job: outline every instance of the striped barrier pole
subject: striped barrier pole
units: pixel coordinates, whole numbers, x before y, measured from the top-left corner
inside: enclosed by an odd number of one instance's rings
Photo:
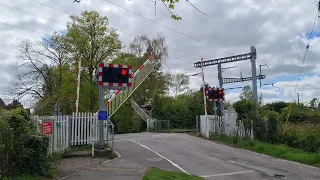
[[[78,72],[77,83],[77,87],[76,102],[76,108],[75,112],[78,113],[79,105],[79,99],[80,87],[80,83],[81,67],[81,57],[80,55],[78,62]]]

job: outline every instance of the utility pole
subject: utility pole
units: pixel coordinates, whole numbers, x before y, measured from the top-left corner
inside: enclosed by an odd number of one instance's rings
[[[302,94],[301,93],[297,93],[298,101],[298,105],[300,105],[300,96],[302,96]]]
[[[253,96],[255,107],[258,108],[258,99],[257,86],[256,59],[257,51],[256,53],[256,48],[253,46],[250,47],[250,52],[248,53],[237,55],[226,57],[219,58],[217,59],[208,60],[204,61],[202,59],[200,63],[199,61],[195,63],[194,62],[194,67],[197,68],[201,68],[203,73],[203,67],[206,66],[218,65],[219,64],[235,62],[246,60],[250,60],[251,62],[252,82],[253,92]],[[253,134],[252,132],[251,137],[253,140]]]
[[[269,68],[270,69],[267,64],[263,64],[261,65],[260,63],[259,67],[260,71],[259,75],[263,74],[262,73],[262,67],[265,66]],[[260,87],[262,87],[262,83],[260,78]]]
[[[199,63],[201,63],[200,68],[201,66],[202,83],[203,91],[204,105],[205,119],[207,123],[207,118],[208,118],[207,115],[207,105],[205,91],[205,84],[204,75],[203,64],[204,66],[203,58],[201,58],[201,62]],[[209,131],[206,130],[206,137],[209,137]],[[208,128],[208,124],[206,126],[206,128]]]
[[[218,72],[219,88],[222,89],[223,87],[223,83],[222,72],[223,72],[228,69],[235,68],[238,66],[235,66],[223,68],[222,67],[220,62],[218,65]],[[222,101],[220,101],[220,115],[223,116],[224,116],[224,102]],[[217,109],[216,106],[216,101],[214,101],[214,109],[216,110]],[[216,111],[215,111],[215,115],[216,115]]]

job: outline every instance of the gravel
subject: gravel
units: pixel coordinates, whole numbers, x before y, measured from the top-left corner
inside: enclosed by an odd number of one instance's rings
[[[96,158],[88,157],[74,157],[72,158],[65,158],[60,161],[57,165],[58,173],[58,178],[60,179],[64,177],[69,176],[75,173],[86,171],[97,167],[103,162],[109,160],[106,158],[100,158],[94,157]]]

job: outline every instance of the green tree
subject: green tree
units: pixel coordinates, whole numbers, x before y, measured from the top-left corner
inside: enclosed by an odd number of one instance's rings
[[[246,100],[253,101],[253,91],[249,85],[245,85],[247,86],[244,86],[240,95],[240,99],[242,100]],[[260,93],[258,99],[258,105],[261,106],[263,102],[262,93]]]
[[[267,103],[263,108],[266,110],[274,111],[278,113],[281,113],[281,110],[286,107],[288,107],[288,103],[286,102],[280,101],[276,101],[278,102]]]
[[[173,75],[171,77],[171,84],[170,84],[173,89],[174,93],[175,98],[176,97],[178,93],[182,92],[188,89],[189,81],[189,76],[186,76],[188,75],[177,73],[179,74]]]
[[[312,108],[316,108],[318,106],[315,104],[317,100],[317,98],[313,98],[310,102],[310,107]]]
[[[155,55],[151,63],[154,63],[155,66],[153,70],[145,80],[139,87],[135,92],[132,97],[138,104],[143,104],[147,102],[154,101],[156,95],[163,96],[168,93],[170,83],[170,79],[168,78],[168,74],[163,72],[161,68],[163,63],[168,56],[168,50],[165,39],[162,35],[158,35],[158,37],[153,39],[148,38],[145,34],[141,36],[137,37],[130,43],[129,49],[131,53],[132,53],[140,59],[141,63],[144,63],[147,58],[154,53]]]
[[[98,96],[97,95],[98,90],[95,85],[95,72],[101,62],[108,62],[117,54],[118,54],[122,46],[117,33],[115,29],[108,27],[108,18],[104,16],[101,16],[98,12],[94,11],[84,11],[80,16],[72,15],[71,20],[67,25],[67,32],[65,36],[61,36],[59,40],[63,47],[68,50],[70,54],[71,54],[75,57],[81,56],[83,71],[82,76],[83,74],[84,80],[89,83],[83,83],[91,90],[86,92],[89,97],[88,102],[88,110],[93,111],[96,105]],[[72,60],[77,62],[77,59]],[[73,64],[77,64],[74,61]]]

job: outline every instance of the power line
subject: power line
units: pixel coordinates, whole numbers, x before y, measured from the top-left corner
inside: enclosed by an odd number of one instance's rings
[[[14,10],[24,13],[40,18],[53,22],[57,23],[62,24],[62,22],[57,21],[54,19],[43,16],[40,15],[26,10],[19,8],[3,3],[0,2],[0,6],[1,6]]]
[[[36,40],[32,40],[28,38],[24,38],[15,36],[8,34],[0,33],[0,35],[8,36],[13,37],[19,39],[27,40],[31,41],[35,41]]]
[[[30,15],[44,19],[58,24],[65,25],[67,24],[65,23],[63,23],[47,17],[39,15],[39,14],[32,13],[32,12],[17,8],[3,3],[0,3],[0,5],[2,5],[5,7],[21,12],[26,13]],[[47,35],[49,34],[45,33],[29,29],[13,25],[8,24],[6,23],[0,22],[1,23],[6,25],[11,26],[22,29],[27,30],[38,33]],[[197,55],[193,53],[176,48],[174,48],[170,46],[167,47],[169,48],[178,51],[180,51],[194,56],[199,57],[201,58],[202,56]],[[51,8],[58,10],[65,13],[72,14],[58,8],[56,8],[52,6],[46,5],[43,3],[37,2],[39,1],[31,0],[42,5],[44,5]],[[118,29],[116,29],[120,32],[130,35],[134,37],[140,37],[136,35],[135,34],[126,32],[127,31],[122,31]],[[229,74],[238,75],[233,73],[232,73],[228,72]],[[212,67],[212,69],[216,70],[217,72],[217,69]],[[191,63],[195,63],[190,61],[189,61]]]
[[[38,33],[48,35],[48,34],[42,32],[36,31],[29,29],[18,26],[12,25],[5,23],[0,22],[1,23],[6,25],[11,26],[22,29]],[[184,60],[179,58],[173,57],[172,58],[183,61],[191,63],[193,63],[192,61]],[[16,38],[25,39],[27,38],[23,38],[10,35],[1,33],[0,34],[5,35],[11,36]],[[13,51],[1,49],[0,50],[9,52],[13,52]],[[216,70],[217,72],[217,69],[213,69]],[[182,49],[181,51],[183,51]]]
[[[311,38],[312,38],[312,34],[313,34],[316,21],[318,17],[318,12],[317,12],[314,20],[312,28],[307,44],[304,54],[302,61],[302,62],[299,73],[297,82],[295,88],[293,96],[292,101],[290,104],[289,112],[286,120],[285,126],[283,132],[282,136],[283,134],[284,136],[286,129],[287,125],[292,109],[292,103],[293,105],[295,95],[297,90],[298,84],[299,84],[302,71],[306,57],[310,44]]]
[[[67,24],[65,23],[63,23],[47,17],[39,15],[39,14],[32,13],[32,12],[17,8],[0,2],[0,6],[3,6],[11,9],[14,10],[21,12],[26,13],[30,15],[44,19],[58,24],[65,25]],[[197,57],[202,57],[200,56],[186,51],[176,48],[175,48],[168,46],[168,48],[183,52],[188,54],[193,55]],[[132,33],[126,32],[118,29],[116,29],[120,32],[130,35],[134,37],[139,37],[139,36]],[[51,6],[47,6],[52,8],[54,7]],[[67,12],[60,10],[65,13]],[[39,2],[35,1],[33,2],[37,2],[37,3]],[[43,3],[39,3],[42,4],[43,6]],[[58,9],[59,8],[54,8],[56,9]],[[44,34],[46,33],[41,33]],[[69,12],[68,14],[70,14]],[[7,23],[6,25],[8,25]],[[17,27],[16,25],[15,27]]]
[[[108,0],[105,0],[108,2],[123,9],[132,13],[145,19],[149,20],[149,21],[154,23],[158,25],[166,28],[170,30],[186,37],[193,40],[198,42],[215,49],[225,53],[228,54],[229,54],[229,53],[221,49],[206,43],[190,36],[183,33],[174,29],[159,23],[142,15],[130,10],[131,9],[128,9],[113,2]]]
[[[0,22],[0,24],[2,24],[13,27],[17,28],[22,29],[33,32],[46,35],[50,35],[49,34],[42,32],[30,29],[18,26],[10,24],[4,23],[5,22]]]
[[[195,69],[181,68],[180,66],[179,69],[181,69],[189,71],[194,71]],[[174,69],[175,69],[177,68],[172,65],[165,63],[164,64]],[[218,76],[216,75],[210,74],[208,73],[204,73],[211,76],[211,77],[214,76]],[[169,58],[173,58],[176,59],[174,57],[167,57]],[[171,70],[172,70],[172,69],[171,68]]]
[[[57,10],[61,12],[63,12],[67,14],[72,15],[72,14],[68,12],[63,10],[49,5],[39,2],[35,0],[30,0],[32,1],[39,4],[53,9]]]
[[[26,13],[30,15],[45,19],[46,20],[59,24],[66,25],[65,23],[60,22],[53,20],[55,19],[48,18],[44,16],[37,14],[21,9],[8,5],[5,4],[0,2],[0,6],[1,5],[8,8],[19,11],[20,12]],[[50,35],[49,34],[22,27],[9,24],[1,22],[0,23],[5,24],[5,25],[14,27],[26,30],[37,33],[46,35]],[[175,48],[168,46],[168,48],[183,52],[197,57],[201,57],[201,56],[176,48]],[[120,32],[122,32],[130,35],[135,37],[139,37],[138,36],[132,33],[130,33],[116,29]],[[48,7],[56,9],[61,11],[62,12],[66,13],[66,11],[61,10],[57,8],[51,7],[53,6],[48,6]],[[184,60],[177,58],[173,58],[179,60],[180,60],[191,63],[195,63],[193,62]],[[36,1],[32,0],[33,1],[43,5],[45,4],[41,3],[40,3]],[[228,74],[229,74],[238,75],[233,73],[228,72]],[[211,68],[217,71],[217,69],[213,67]],[[16,38],[25,39],[25,38],[16,37]],[[16,36],[8,35],[9,36],[15,37]],[[7,35],[8,34],[4,34],[0,33],[3,35]],[[68,14],[70,14],[69,12]]]

